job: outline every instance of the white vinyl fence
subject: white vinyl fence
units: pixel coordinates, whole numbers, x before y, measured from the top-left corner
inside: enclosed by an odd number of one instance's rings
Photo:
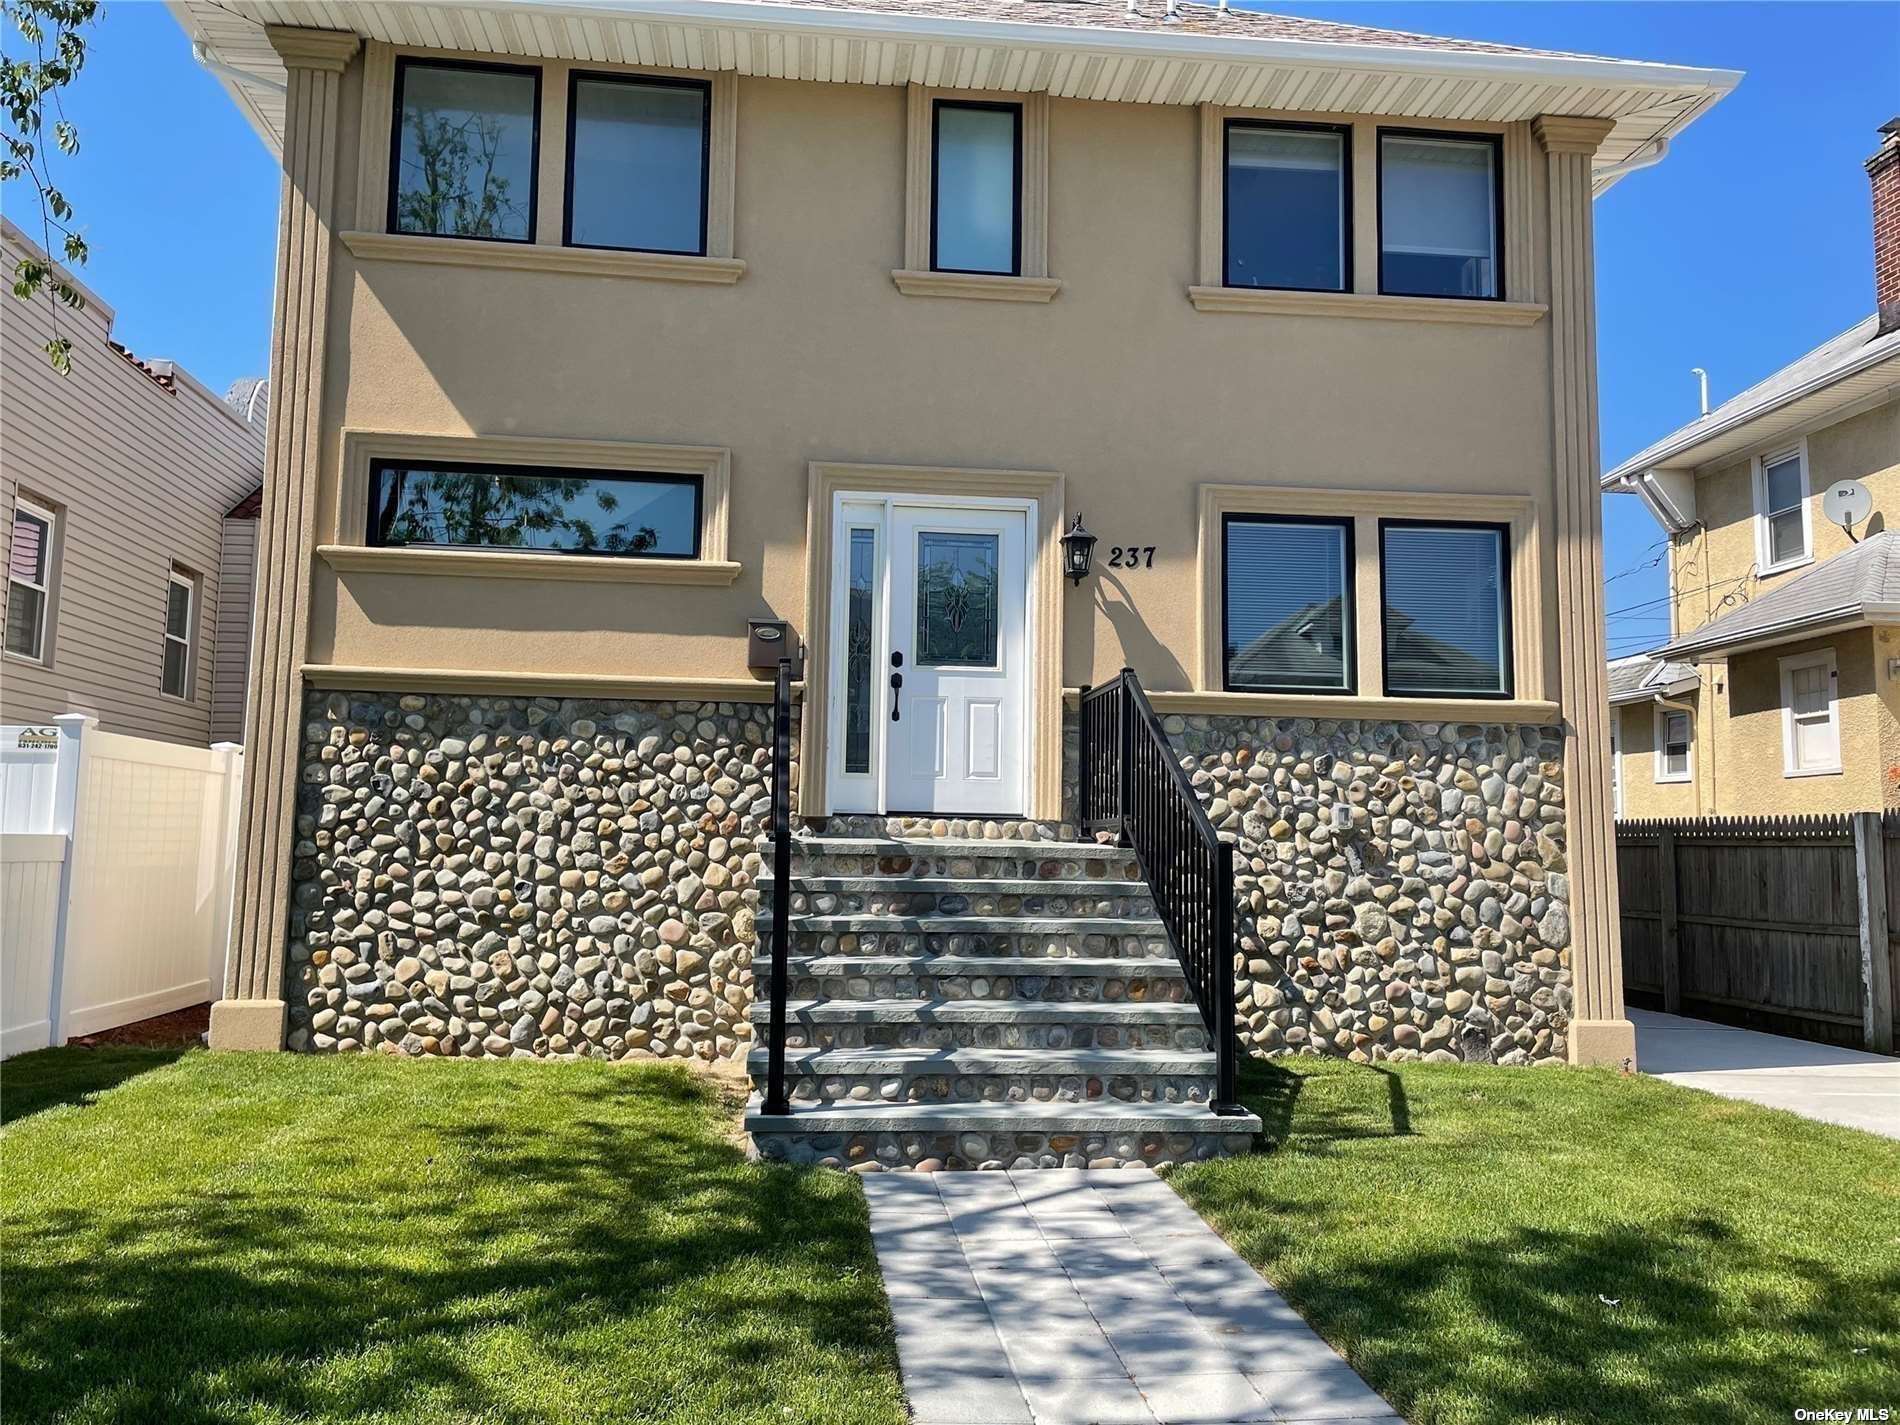
[[[203,749],[102,732],[90,716],[61,716],[56,728],[0,727],[0,1058],[213,999],[220,993],[232,893],[236,822],[243,761],[241,749],[229,743]]]

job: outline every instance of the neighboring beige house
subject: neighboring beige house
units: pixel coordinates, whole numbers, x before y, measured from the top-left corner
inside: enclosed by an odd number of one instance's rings
[[[1607,473],[1604,489],[1638,494],[1669,534],[1671,641],[1654,652],[1610,665],[1621,815],[1632,818],[1827,813],[1900,807],[1900,529],[1900,266],[1900,120],[1894,121],[1867,166],[1873,186],[1875,314]],[[1826,517],[1825,494],[1845,480],[1859,483],[1867,507],[1850,530]]]
[[[1206,1037],[1144,883],[1078,834],[1077,698],[1131,666],[1235,854],[1232,1012],[1248,1049],[1518,1062],[1629,1060],[1620,989],[1604,701],[1590,200],[1722,97],[1738,76],[1196,6],[914,1],[353,7],[179,0],[172,8],[285,169],[272,458],[260,530],[265,563],[296,572],[261,589],[240,917],[214,1044],[455,1054],[745,1055],[764,1012],[761,901],[772,685],[747,621],[784,619],[804,649],[791,942],[793,1120],[754,1122],[775,1152],[891,1162],[1122,1160],[1217,1151],[1248,1123],[1208,1115]],[[1065,578],[1063,533],[1080,515],[1099,538],[1089,572]]]
[[[0,723],[44,724],[63,712],[91,713],[108,731],[200,746],[241,739],[258,495],[266,461],[262,382],[246,382],[222,401],[173,362],[141,359],[112,340],[113,309],[84,287],[85,307],[60,310],[59,329],[73,341],[70,374],[55,373],[42,348],[54,330],[49,305],[8,300],[0,316],[0,487],[8,529],[4,661],[0,661]],[[9,220],[0,219],[0,249],[9,274],[22,256],[46,254]]]

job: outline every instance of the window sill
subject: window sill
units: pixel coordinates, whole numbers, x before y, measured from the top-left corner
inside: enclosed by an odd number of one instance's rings
[[[1844,775],[1844,768],[1839,765],[1835,766],[1795,769],[1784,769],[1784,779],[1806,778]]]
[[[1426,699],[1339,695],[1289,694],[1212,691],[1150,691],[1148,697],[1158,712],[1269,717],[1299,717],[1340,720],[1551,725],[1561,720],[1559,704],[1547,701],[1506,699]]]
[[[1657,776],[1653,779],[1654,785],[1662,786],[1667,785],[1689,785],[1693,779],[1689,774],[1679,776]]]
[[[339,573],[365,573],[452,576],[580,582],[617,582],[712,586],[733,584],[742,567],[738,562],[726,561],[522,553],[494,551],[368,547],[348,545],[320,545],[316,553]]]
[[[1478,325],[1529,326],[1541,320],[1549,310],[1545,304],[1450,298],[1426,298],[1350,292],[1303,291],[1190,285],[1186,294],[1196,309],[1202,312],[1346,317]]]
[[[1760,568],[1757,572],[1757,578],[1764,579],[1798,571],[1813,564],[1814,558],[1810,555],[1799,559]]]
[[[897,268],[890,276],[901,293],[912,296],[963,298],[981,300],[1045,303],[1051,301],[1063,285],[1060,279],[993,274],[951,273]]]
[[[408,234],[344,232],[340,239],[357,258],[491,269],[633,278],[676,282],[727,285],[737,282],[748,269],[743,259],[499,242]]]

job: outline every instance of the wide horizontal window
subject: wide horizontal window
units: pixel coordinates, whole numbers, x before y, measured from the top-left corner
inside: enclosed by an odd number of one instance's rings
[[[575,74],[572,80],[569,115],[566,242],[572,245],[690,254],[705,253],[710,86],[702,81]]]
[[[371,471],[368,543],[379,546],[479,547],[556,553],[687,558],[698,557],[701,485],[697,475],[627,474],[589,469],[380,461]]]
[[[1243,287],[1340,291],[1347,287],[1347,243],[1348,143],[1344,130],[1283,127],[1230,120],[1226,133],[1225,222],[1225,285]]]
[[[1380,291],[1390,294],[1474,298],[1499,298],[1499,145],[1487,138],[1467,139],[1385,132],[1379,136],[1381,264]]]
[[[1229,690],[1311,693],[1352,691],[1353,685],[1351,570],[1351,522],[1267,516],[1228,516],[1223,525],[1224,681]]]
[[[1506,588],[1507,533],[1503,526],[1389,521],[1381,523],[1385,692],[1392,696],[1452,696],[1505,697],[1511,692],[1509,607]]]
[[[1019,274],[1021,249],[1021,107],[1014,104],[967,103],[939,100],[934,106],[931,264],[934,270],[975,273]]]
[[[529,242],[533,239],[538,148],[539,70],[403,59],[397,65],[389,228],[392,232]]]

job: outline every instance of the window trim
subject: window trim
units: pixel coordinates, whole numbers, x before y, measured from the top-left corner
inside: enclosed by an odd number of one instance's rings
[[[537,242],[539,218],[543,67],[534,65],[519,65],[402,54],[395,56],[391,97],[392,116],[387,154],[385,229],[390,236],[431,237],[454,241],[531,245]],[[529,168],[530,180],[526,237],[492,237],[452,233],[416,233],[400,228],[397,218],[397,201],[400,188],[404,85],[408,71],[414,67],[524,75],[533,81],[531,150]]]
[[[938,95],[932,97],[930,112],[930,155],[928,201],[928,252],[930,272],[956,276],[1019,277],[1027,275],[1024,268],[1024,144],[1026,121],[1025,104],[1016,100],[965,100]],[[971,110],[1007,112],[1014,117],[1012,187],[1012,256],[1009,271],[941,267],[938,258],[939,225],[938,220],[939,180],[940,116],[946,107]]]
[[[1622,818],[1624,811],[1621,726],[1623,708],[1613,705],[1609,708],[1609,746],[1613,820]]]
[[[1378,519],[1379,615],[1379,652],[1382,685],[1385,696],[1396,699],[1470,699],[1480,701],[1513,701],[1517,677],[1516,636],[1513,591],[1514,556],[1511,525],[1503,522],[1428,518],[1383,518]],[[1385,620],[1390,606],[1386,592],[1389,587],[1386,530],[1393,528],[1421,528],[1493,531],[1499,538],[1498,588],[1500,611],[1501,688],[1497,691],[1399,689],[1394,687],[1389,664],[1389,643]]]
[[[1353,126],[1328,123],[1260,120],[1224,115],[1221,130],[1220,251],[1220,286],[1243,291],[1351,294],[1354,290]],[[1231,193],[1231,134],[1236,127],[1270,131],[1302,131],[1334,134],[1341,140],[1340,285],[1332,288],[1233,283],[1231,275],[1230,231]]]
[[[187,569],[174,563],[168,566],[164,616],[161,626],[161,645],[160,696],[187,702],[193,701],[195,690],[199,581],[197,576]],[[183,688],[175,693],[166,687],[164,654],[172,643],[182,643],[184,650]],[[186,593],[186,634],[182,637],[171,634],[169,627],[170,594],[173,587],[182,587]]]
[[[1693,781],[1695,757],[1695,716],[1679,708],[1669,708],[1657,703],[1653,710],[1654,761],[1653,780],[1656,785],[1686,784]],[[1668,719],[1672,717],[1682,717],[1686,724],[1684,770],[1679,773],[1668,772],[1666,764]]]
[[[1779,658],[1778,673],[1784,756],[1784,778],[1843,775],[1844,771],[1838,666],[1835,648],[1826,648]],[[1832,763],[1805,768],[1797,764],[1792,676],[1796,671],[1812,667],[1820,667],[1826,669],[1829,685],[1827,722],[1833,734],[1834,754]]]
[[[1406,297],[1429,301],[1505,302],[1507,285],[1504,212],[1506,205],[1504,148],[1503,135],[1468,131],[1379,126],[1374,131],[1374,156],[1376,183],[1376,230],[1377,292],[1381,295]],[[1387,136],[1429,139],[1487,145],[1491,151],[1493,240],[1496,266],[1493,295],[1481,296],[1441,293],[1391,292],[1386,286],[1384,232],[1385,190],[1384,140]]]
[[[1758,453],[1750,460],[1758,578],[1791,571],[1811,564],[1815,558],[1812,519],[1812,496],[1807,440],[1805,436],[1793,442]],[[1797,558],[1773,563],[1771,514],[1768,508],[1767,469],[1771,465],[1783,462],[1792,456],[1798,462],[1801,494],[1798,506],[1802,521],[1803,553]]]
[[[436,551],[459,554],[650,561],[697,562],[704,560],[707,491],[704,474],[693,471],[605,469],[528,461],[463,460],[450,457],[407,457],[375,456],[370,458],[363,513],[366,548],[381,550]],[[389,469],[449,469],[462,474],[543,474],[551,477],[572,475],[631,484],[652,483],[690,486],[694,493],[693,547],[689,553],[634,551],[544,549],[497,545],[433,543],[385,543],[378,535],[373,510],[379,474]]]
[[[1358,692],[1358,649],[1355,529],[1356,521],[1351,515],[1334,516],[1241,511],[1226,511],[1221,514],[1219,602],[1220,606],[1220,636],[1219,653],[1222,690],[1226,692],[1325,696],[1356,696]],[[1232,681],[1229,651],[1229,534],[1233,524],[1331,526],[1343,531],[1342,561],[1342,641],[1343,685],[1331,687],[1237,685]]]
[[[711,201],[714,98],[712,80],[631,72],[603,71],[576,67],[569,71],[566,94],[565,149],[563,156],[561,241],[564,247],[595,251],[638,252],[677,256],[710,256]],[[573,237],[573,208],[575,188],[575,141],[578,87],[582,81],[698,90],[703,100],[700,160],[699,244],[693,249],[652,248],[576,242]]]
[[[10,566],[7,574],[9,611],[13,601],[12,586],[18,584],[42,594],[37,642],[39,651],[35,655],[4,648],[6,658],[41,667],[51,667],[53,659],[52,639],[59,569],[57,562],[61,541],[61,520],[57,510],[23,491],[16,490],[10,523],[9,553],[11,549],[11,521],[22,509],[46,525],[44,557],[44,585],[37,585],[13,575]]]

